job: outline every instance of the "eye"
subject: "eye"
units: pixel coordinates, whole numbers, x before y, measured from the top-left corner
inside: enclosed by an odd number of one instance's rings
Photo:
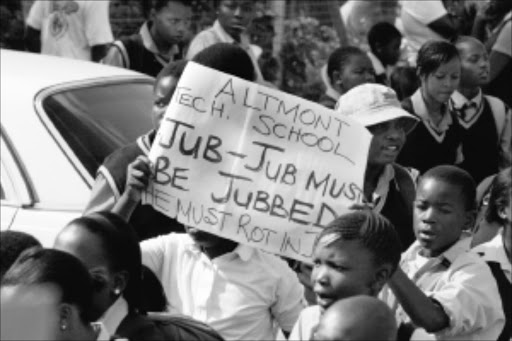
[[[104,289],[107,284],[107,279],[105,278],[101,275],[100,274],[92,273],[91,275],[92,279],[93,289],[95,291],[100,291]]]

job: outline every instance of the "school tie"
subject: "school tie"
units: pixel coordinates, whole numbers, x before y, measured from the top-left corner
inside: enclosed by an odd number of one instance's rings
[[[467,102],[459,109],[461,119],[464,121],[465,121],[467,117],[471,117],[476,113],[477,109],[477,105],[475,102],[469,101],[471,102]]]

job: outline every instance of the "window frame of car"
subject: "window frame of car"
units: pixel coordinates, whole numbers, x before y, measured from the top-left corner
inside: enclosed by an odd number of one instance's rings
[[[49,116],[44,107],[44,101],[51,96],[57,95],[64,92],[89,88],[96,86],[117,85],[139,83],[149,84],[153,87],[154,79],[145,75],[135,76],[118,76],[106,77],[68,82],[51,86],[40,91],[34,98],[34,105],[35,111],[44,126],[70,163],[88,186],[92,189],[95,179],[86,169],[79,158],[62,135]]]

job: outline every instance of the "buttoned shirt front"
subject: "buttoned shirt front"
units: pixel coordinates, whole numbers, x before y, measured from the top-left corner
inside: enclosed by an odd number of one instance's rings
[[[161,280],[170,304],[170,312],[185,314],[210,325],[227,340],[252,339],[274,339],[276,332],[276,322],[285,332],[291,330],[302,309],[303,288],[300,284],[296,275],[285,262],[273,255],[240,244],[234,251],[210,260],[195,244],[187,234],[171,234],[144,241],[141,245],[143,261]]]
[[[402,269],[415,284],[429,297],[440,304],[449,318],[449,327],[435,334],[429,334],[432,339],[453,340],[496,340],[504,327],[504,318],[501,300],[497,285],[487,264],[475,254],[469,251],[470,237],[463,237],[456,243],[442,254],[437,257],[428,258],[421,255],[422,246],[416,241],[403,255],[400,265]],[[411,322],[410,318],[402,308],[390,289],[386,287],[381,294],[381,298],[386,301],[395,313],[399,322]]]

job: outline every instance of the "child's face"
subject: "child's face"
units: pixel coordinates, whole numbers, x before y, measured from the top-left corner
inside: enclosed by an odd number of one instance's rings
[[[446,103],[453,93],[457,88],[459,84],[461,69],[460,61],[457,57],[442,65],[432,73],[428,75],[421,76],[422,86],[430,100],[436,101],[439,103]]]
[[[344,93],[357,86],[362,84],[375,82],[375,72],[372,64],[369,58],[365,54],[351,55],[339,74],[334,77],[336,80],[335,82],[340,92]]]
[[[159,82],[155,85],[153,93],[153,108],[152,108],[154,124],[156,129],[158,129],[160,125],[161,121],[165,114],[167,108],[176,89],[179,79],[171,76],[160,78]]]
[[[459,187],[453,185],[433,178],[427,178],[420,181],[414,205],[414,227],[416,238],[425,251],[424,256],[433,257],[440,255],[445,251],[459,239],[463,229],[471,224],[473,218],[472,213],[466,209],[463,195]]]
[[[396,119],[394,120],[367,127],[373,136],[372,142],[370,148],[368,159],[368,164],[384,165],[389,164],[395,161],[406,140],[406,136],[404,128],[404,121],[400,119]]]
[[[401,38],[395,38],[384,45],[378,49],[380,54],[379,58],[381,58],[384,64],[389,65],[395,65],[398,61],[400,57]]]
[[[483,44],[475,41],[468,41],[458,44],[458,46],[461,56],[461,63],[462,69],[460,85],[464,87],[476,87],[484,85],[489,82],[490,65],[487,53]]]
[[[218,18],[219,22],[225,31],[234,38],[239,37],[242,32],[248,27],[254,16],[254,5],[252,1],[244,0],[222,0],[218,9]]]
[[[313,285],[313,289],[317,297],[317,303],[324,309],[328,308],[331,304],[340,299],[357,295],[375,295],[373,287],[375,280],[377,269],[373,259],[373,254],[362,245],[360,241],[354,240],[347,241],[341,239],[332,243],[326,243],[321,239],[318,243],[313,256],[314,265],[311,278]],[[331,238],[333,235],[327,235],[323,239]]]

